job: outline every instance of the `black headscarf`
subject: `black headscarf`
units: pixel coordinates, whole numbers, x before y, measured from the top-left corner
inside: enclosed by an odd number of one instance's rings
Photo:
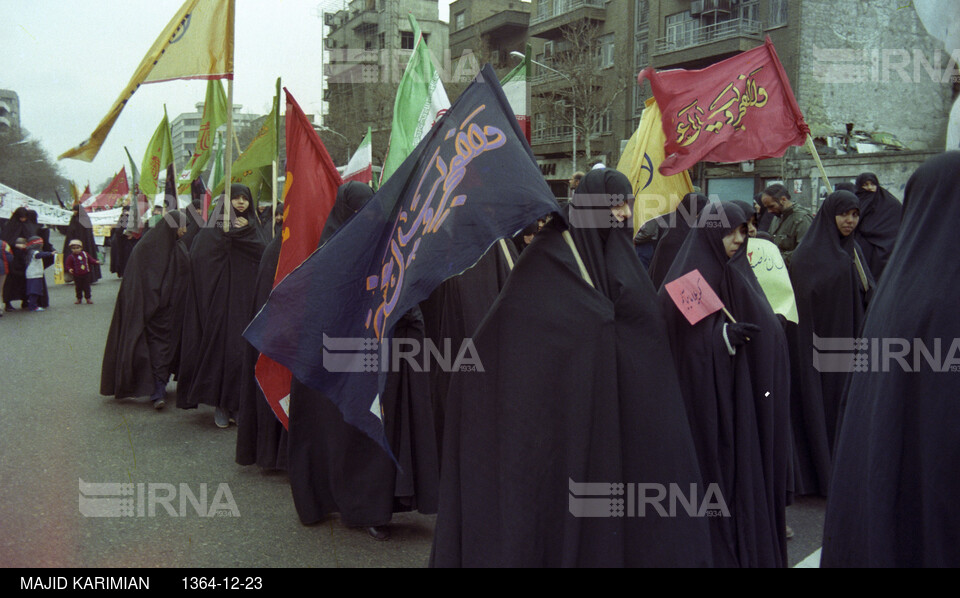
[[[115,305],[102,363],[100,393],[118,398],[150,395],[154,391],[155,379],[168,380],[179,347],[185,297],[189,275],[189,258],[183,245],[178,242],[178,229],[186,224],[185,214],[171,210],[146,232],[131,252]]]
[[[862,334],[872,345],[862,353],[868,361],[850,375],[838,438],[826,514],[821,565],[833,567],[952,567],[960,563],[960,545],[957,541],[960,518],[955,499],[960,495],[960,443],[956,442],[960,424],[960,375],[955,371],[960,324],[955,307],[959,298],[960,260],[950,259],[957,242],[956,222],[960,219],[960,151],[949,151],[929,159],[916,170],[906,185],[901,234],[869,309]],[[895,358],[885,359],[882,349],[874,356],[872,347],[886,339],[903,339],[910,346],[903,360],[913,372],[907,372]],[[941,367],[932,366],[916,345],[921,342],[930,353],[942,342]],[[887,353],[895,353],[903,347],[897,344]]]
[[[369,200],[373,195],[373,191],[369,185],[356,181],[349,181],[338,188],[334,205],[327,219],[318,244],[323,245],[346,221],[360,210]]]
[[[222,201],[214,211],[207,225],[198,232],[190,247],[191,276],[185,307],[179,368],[177,402],[179,408],[194,408],[201,403],[224,409],[234,414],[239,411],[239,402],[244,381],[235,371],[243,361],[245,342],[241,335],[251,319],[259,264],[265,246],[260,236],[256,211],[251,203],[243,213],[231,208],[235,216],[247,218],[248,225],[224,232],[222,228]],[[241,195],[250,200],[250,191],[246,186],[233,184],[230,197]]]
[[[792,365],[799,384],[799,396],[792,396],[792,422],[796,452],[798,494],[815,494],[826,495],[843,385],[846,377],[844,373],[819,372],[813,361],[814,346],[813,335],[824,338],[853,338],[858,336],[862,325],[868,296],[854,263],[854,251],[859,250],[853,234],[843,237],[836,226],[836,216],[852,209],[859,209],[859,200],[852,192],[840,190],[830,195],[822,205],[808,231],[793,254],[789,269],[799,314],[798,349]],[[869,289],[874,285],[860,253]]]
[[[634,252],[627,227],[611,228],[609,207],[602,218],[585,218],[605,228],[573,228],[570,232],[595,287],[587,284],[563,235],[564,219],[555,216],[521,255],[511,276],[473,338],[484,372],[455,372],[451,381],[445,425],[440,503],[430,564],[440,566],[710,566],[707,520],[680,513],[668,519],[648,511],[645,517],[577,517],[571,514],[571,483],[645,480],[652,483],[676,482],[686,490],[700,478],[674,367],[669,357],[663,319],[652,286]],[[630,187],[621,173],[608,169],[588,173],[581,182],[572,209],[592,194],[627,195]]]
[[[860,220],[854,234],[864,254],[873,276],[879,281],[892,252],[900,224],[902,206],[896,198],[880,185],[876,175],[872,173],[862,173],[856,180],[857,196],[860,201]],[[877,191],[872,193],[861,188],[866,181],[872,181],[877,187]]]
[[[721,310],[691,325],[669,297],[665,286],[659,290],[680,382],[695,441],[705,484],[717,483],[732,516],[710,520],[715,566],[786,566],[785,509],[790,458],[789,425],[789,359],[783,331],[751,269],[746,255],[747,243],[743,243],[734,255],[728,259],[722,237],[746,222],[746,216],[738,205],[727,203],[708,204],[698,224],[689,233],[665,279],[666,284],[696,269],[737,321],[759,325],[760,331],[731,357],[722,336],[727,318]]]
[[[709,200],[706,196],[696,193],[688,193],[682,200],[674,212],[661,218],[663,222],[661,235],[655,252],[650,264],[650,277],[656,289],[660,288],[680,248],[683,244],[690,230],[690,223],[696,221],[701,215]]]

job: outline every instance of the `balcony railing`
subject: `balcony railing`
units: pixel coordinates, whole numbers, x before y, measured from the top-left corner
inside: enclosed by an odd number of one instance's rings
[[[537,5],[536,14],[532,15],[530,21],[531,26],[548,20],[552,18],[586,6],[587,7],[604,8],[605,0],[540,0]]]
[[[758,21],[737,18],[705,26],[701,26],[689,31],[678,31],[671,35],[657,39],[655,45],[657,53],[665,53],[702,45],[725,39],[744,36],[755,36],[759,39],[762,29],[762,23]]]

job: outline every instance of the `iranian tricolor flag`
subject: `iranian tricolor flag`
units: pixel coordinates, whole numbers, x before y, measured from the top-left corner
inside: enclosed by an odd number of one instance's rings
[[[391,132],[387,153],[379,181],[381,187],[426,135],[439,117],[449,109],[450,104],[418,24],[412,14],[409,17],[415,42],[414,48],[400,82],[395,100]]]
[[[523,61],[502,79],[501,85],[509,103],[526,138],[527,142],[531,143],[531,124],[527,101],[528,91],[528,78],[530,70],[530,61],[531,47],[528,43]]]
[[[369,185],[372,180],[372,164],[371,131],[369,126],[366,135],[347,165],[342,176],[343,182],[356,181]]]

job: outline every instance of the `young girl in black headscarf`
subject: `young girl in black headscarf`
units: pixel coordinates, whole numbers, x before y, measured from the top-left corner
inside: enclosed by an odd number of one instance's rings
[[[244,359],[245,342],[241,335],[251,318],[260,259],[265,247],[259,232],[259,224],[249,188],[244,185],[232,184],[230,190],[230,203],[225,213],[222,205],[217,208],[207,224],[193,240],[190,251],[191,273],[185,306],[178,381],[177,406],[181,408],[196,408],[201,403],[216,407],[215,424],[224,429],[238,412],[244,381],[239,372]],[[222,220],[224,213],[230,216],[230,230],[224,233]]]
[[[710,519],[715,566],[786,567],[786,536],[785,511],[790,454],[788,419],[789,393],[789,360],[784,332],[750,267],[746,253],[746,216],[740,207],[729,203],[709,203],[696,227],[692,228],[665,278],[660,296],[667,321],[667,327],[705,484],[717,484],[731,515]],[[667,293],[666,285],[696,269],[736,321],[720,310],[691,325]]]
[[[796,449],[797,477],[797,493],[826,495],[841,396],[846,376],[845,372],[835,372],[815,361],[813,356],[818,348],[823,348],[814,338],[854,338],[859,336],[864,317],[868,294],[873,289],[873,280],[854,235],[859,218],[860,201],[850,191],[836,191],[827,198],[793,256],[790,266],[790,273],[799,312],[798,350],[792,364],[799,384],[799,396],[792,397],[792,423]]]
[[[862,250],[866,259],[866,264],[879,282],[887,262],[890,258],[899,229],[902,205],[896,198],[880,185],[876,175],[865,171],[856,178],[856,194],[860,201],[860,220],[855,232],[855,238]]]

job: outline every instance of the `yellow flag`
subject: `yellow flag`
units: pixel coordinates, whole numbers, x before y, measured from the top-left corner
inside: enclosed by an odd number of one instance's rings
[[[659,173],[658,169],[665,156],[664,148],[665,138],[662,128],[660,111],[653,97],[646,101],[639,126],[628,142],[617,166],[617,170],[625,174],[631,182],[636,197],[633,232],[634,236],[644,223],[653,218],[674,211],[680,200],[688,193],[693,191],[692,181],[687,171],[670,176],[664,176]]]
[[[181,79],[199,79],[232,78],[234,50],[234,24],[235,0],[186,0],[148,51],[124,90],[87,140],[60,155],[57,159],[72,158],[90,162],[94,159],[124,107],[140,84]]]

